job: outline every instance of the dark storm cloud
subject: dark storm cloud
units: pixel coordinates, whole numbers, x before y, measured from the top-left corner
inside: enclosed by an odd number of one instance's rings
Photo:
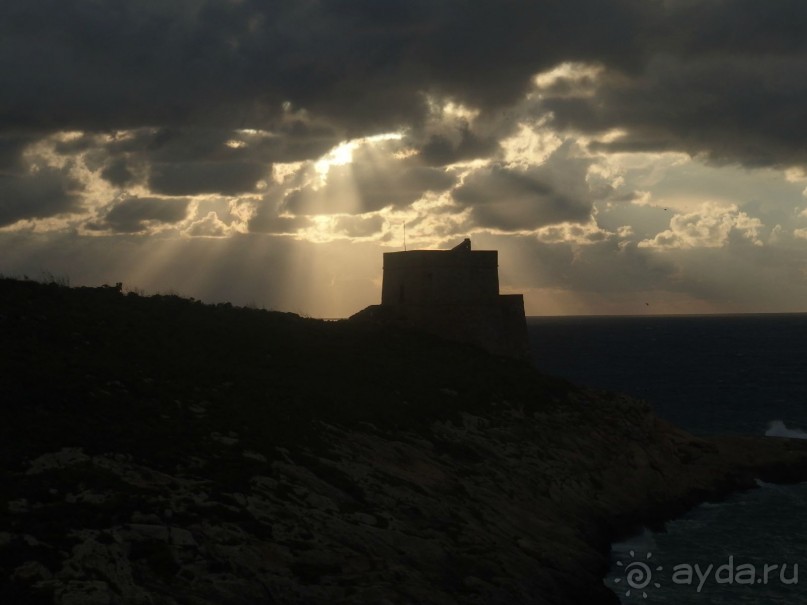
[[[299,119],[291,119],[277,125],[273,131],[273,136],[254,136],[242,135],[242,140],[250,143],[249,150],[257,157],[267,162],[283,163],[301,161],[321,156],[341,141],[339,133],[333,128],[323,124],[312,123]]]
[[[91,229],[109,229],[121,233],[139,233],[146,230],[149,222],[168,224],[176,223],[186,218],[189,201],[181,199],[170,199],[130,197],[116,203],[107,211],[101,222],[88,225]]]
[[[277,123],[271,133],[247,129],[219,128],[200,125],[184,127],[140,128],[126,136],[116,137],[102,145],[112,157],[128,156],[154,162],[231,161],[257,161],[269,164],[277,162],[291,162],[320,156],[341,141],[339,134],[330,127],[321,123],[292,117]]]
[[[677,149],[755,165],[805,162],[807,55],[807,4],[799,0],[764,2],[756,0],[569,0],[565,2],[512,0],[409,0],[257,1],[193,0],[132,2],[61,0],[6,0],[0,8],[0,130],[39,133],[69,129],[101,131],[139,127],[177,128],[264,129],[280,134],[258,145],[268,162],[316,158],[337,139],[406,128],[424,133],[421,158],[432,165],[495,153],[494,140],[468,131],[459,142],[425,129],[429,107],[424,94],[453,99],[489,116],[512,109],[531,86],[531,76],[567,60],[602,65],[605,79],[593,98],[579,97],[559,84],[547,92],[546,107],[554,112],[557,125],[592,132],[618,127],[628,130],[627,139],[611,143],[613,149]],[[106,173],[112,182],[123,183],[127,175],[122,169]],[[293,115],[302,116],[295,128],[310,131],[302,137],[288,126]],[[318,120],[320,132],[313,132],[309,120]]]
[[[126,159],[119,158],[112,161],[105,166],[100,175],[111,184],[119,187],[123,187],[134,180],[134,175],[127,164]]]
[[[244,2],[189,0],[177,2],[104,2],[8,0],[0,8],[0,53],[9,63],[0,71],[1,125],[35,129],[103,129],[153,125],[209,123],[242,128],[276,122],[285,100],[342,125],[355,134],[413,124],[424,114],[423,91],[454,96],[476,106],[489,109],[506,105],[521,96],[532,74],[565,59],[605,59],[619,64],[634,55],[634,35],[628,35],[646,11],[640,0],[579,0],[565,3],[500,0],[461,1],[391,0],[380,3],[367,0]]]
[[[232,195],[254,191],[259,180],[268,175],[267,166],[255,162],[206,161],[202,162],[172,163],[152,163],[149,185],[152,192],[169,195],[190,195],[208,193],[217,193],[225,195]]]
[[[119,188],[139,182],[148,185],[153,193],[169,195],[189,195],[211,193],[230,195],[252,192],[259,181],[270,179],[272,163],[297,161],[313,156],[320,156],[339,142],[332,129],[298,120],[292,120],[283,124],[274,133],[216,128],[183,128],[139,129],[122,138],[102,139],[96,136],[85,136],[79,141],[72,141],[69,149],[63,145],[58,151],[69,153],[88,147],[94,149],[84,157],[90,169],[100,170],[100,176]]]
[[[22,219],[45,218],[80,209],[80,185],[69,177],[67,170],[45,167],[33,172],[14,172],[3,174],[0,170],[0,227],[12,224]]]
[[[807,122],[804,101],[807,97],[807,54],[796,57],[745,57],[719,56],[686,61],[671,56],[659,57],[648,63],[645,73],[635,79],[607,78],[594,98],[548,98],[544,106],[553,111],[556,126],[595,132],[617,127],[627,130],[627,136],[605,144],[595,144],[594,149],[609,151],[658,151],[681,150],[694,154],[702,154],[716,161],[739,161],[749,166],[792,165],[807,162],[807,151],[803,143],[807,134]]]
[[[443,134],[432,134],[424,145],[420,148],[419,155],[424,162],[430,165],[443,166],[465,160],[488,157],[494,153],[499,147],[498,141],[493,136],[481,137],[473,132],[466,126],[461,128],[459,140],[455,142]]]
[[[153,193],[170,195],[188,195],[210,193],[230,195],[253,191],[258,181],[269,175],[271,166],[253,146],[237,138],[237,133],[223,129],[200,128],[192,129],[163,128],[159,129],[137,129],[133,135],[101,143],[108,159],[100,175],[114,185],[123,186],[134,181],[137,175],[141,175]]]
[[[19,169],[21,165],[22,153],[27,145],[33,142],[36,139],[30,136],[14,135],[0,136],[0,174],[7,171]]]
[[[544,106],[554,112],[556,126],[594,132],[620,127],[628,132],[624,138],[595,146],[606,151],[656,151],[679,150],[702,155],[716,162],[740,162],[748,166],[779,166],[807,164],[807,151],[803,145],[807,132],[807,4],[795,0],[767,3],[752,0],[672,1],[654,25],[654,42],[645,48],[645,57],[634,71],[607,73],[594,97],[559,95],[549,91]]]
[[[298,230],[311,226],[311,219],[304,216],[279,216],[270,206],[262,206],[255,215],[249,220],[248,225],[249,231],[253,233],[265,233],[279,235],[291,235],[297,233]]]

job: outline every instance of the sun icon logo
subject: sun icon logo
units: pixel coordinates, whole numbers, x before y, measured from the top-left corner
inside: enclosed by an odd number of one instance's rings
[[[662,586],[657,582],[653,582],[653,572],[649,562],[652,557],[652,552],[648,552],[644,561],[636,560],[636,552],[631,549],[630,554],[632,561],[625,566],[621,560],[617,562],[617,567],[624,567],[624,578],[627,589],[624,595],[630,597],[633,591],[637,591],[636,594],[640,594],[645,599],[649,596],[645,589],[652,584],[656,589]],[[613,581],[618,584],[622,583],[623,578],[617,578]],[[663,570],[663,566],[657,566],[654,571],[659,571]]]

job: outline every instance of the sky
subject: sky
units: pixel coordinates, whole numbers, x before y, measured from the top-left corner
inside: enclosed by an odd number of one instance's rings
[[[452,247],[469,236],[475,249],[499,249],[501,291],[524,293],[527,315],[807,312],[807,4],[801,0],[180,0],[4,0],[0,5],[0,274],[91,285],[123,282],[125,289],[291,311],[316,317],[344,317],[380,300],[383,252],[407,249]]]

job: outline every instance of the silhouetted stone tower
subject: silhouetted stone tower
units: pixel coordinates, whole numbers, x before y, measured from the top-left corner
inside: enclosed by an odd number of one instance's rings
[[[452,250],[420,250],[385,253],[381,304],[369,307],[354,316],[418,328],[453,340],[475,344],[495,354],[526,359],[530,355],[522,295],[499,295],[498,266],[498,251],[472,251],[470,239],[466,239]]]

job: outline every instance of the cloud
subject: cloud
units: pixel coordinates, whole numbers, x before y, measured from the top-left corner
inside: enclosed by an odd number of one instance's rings
[[[629,132],[625,137],[605,146],[609,151],[639,151],[677,149],[693,154],[702,154],[714,161],[723,162],[738,161],[747,166],[783,166],[803,164],[807,158],[799,144],[806,132],[801,122],[802,110],[797,104],[807,91],[802,84],[807,73],[804,56],[792,57],[755,57],[731,56],[703,57],[690,61],[669,57],[650,63],[643,78],[630,84],[615,83],[607,85],[597,97],[599,125],[619,124]],[[551,106],[560,120],[572,122],[578,121],[559,104]],[[591,103],[579,106],[578,111],[591,110]]]
[[[429,117],[429,95],[460,102],[487,117],[514,109],[533,88],[533,76],[564,64],[597,66],[586,78],[558,77],[542,85],[543,109],[553,111],[557,126],[597,133],[620,127],[627,132],[623,139],[604,143],[608,149],[677,149],[757,166],[807,161],[799,143],[805,139],[804,107],[807,6],[797,0],[762,3],[751,0],[703,2],[651,0],[570,0],[566,3],[501,0],[460,1],[388,0],[382,9],[367,0],[273,3],[187,0],[171,3],[94,3],[92,10],[78,0],[32,2],[9,0],[0,7],[0,56],[14,57],[16,68],[0,70],[1,107],[0,130],[37,132],[75,129],[96,132],[140,127],[258,129],[277,135],[264,143],[264,152],[289,161],[312,159],[339,140],[375,133],[421,128]],[[426,133],[421,152],[425,162],[437,165],[495,152],[496,140],[469,128],[456,141],[442,133]]]
[[[177,163],[211,161],[236,162],[256,162],[269,165],[276,162],[292,162],[319,156],[341,141],[339,134],[326,124],[320,123],[305,114],[285,114],[273,124],[272,130],[246,128],[222,127],[206,123],[190,126],[168,124],[158,128],[146,127],[120,131],[110,140],[103,142],[108,153],[114,157],[136,158],[149,163]]]
[[[504,107],[525,92],[530,76],[569,55],[623,62],[634,51],[631,34],[647,11],[637,0],[575,0],[568,6],[507,0],[481,0],[470,5],[459,0],[435,3],[424,0],[388,0],[382,9],[367,0],[344,0],[334,3],[301,2],[274,3],[185,0],[174,3],[96,3],[90,11],[84,2],[68,0],[57,5],[51,0],[33,5],[22,0],[8,0],[0,9],[0,54],[13,57],[25,69],[3,70],[0,85],[6,98],[3,123],[26,127],[48,124],[50,128],[97,130],[159,124],[217,123],[229,127],[265,127],[280,117],[284,101],[342,125],[356,135],[419,121],[427,110],[422,93],[432,91],[461,99],[478,108]]]
[[[80,184],[69,174],[69,167],[61,168],[47,167],[34,167],[26,172],[18,171],[4,174],[0,171],[0,227],[12,224],[24,219],[44,218],[77,211],[81,209]]]
[[[687,39],[693,30],[706,29],[702,35],[712,43],[684,45],[672,35],[672,19],[662,23],[664,32],[656,52],[648,53],[640,69],[629,73],[609,69],[598,76],[593,93],[559,94],[546,89],[542,106],[553,114],[553,124],[560,129],[596,135],[615,129],[623,130],[623,136],[607,141],[594,141],[591,150],[611,152],[651,152],[676,150],[702,156],[716,163],[740,163],[748,167],[806,165],[807,159],[802,143],[806,135],[803,100],[807,91],[807,50],[802,43],[785,39],[792,26],[781,23],[781,31],[768,30],[768,47],[760,42],[760,28],[752,24],[748,13],[758,11],[748,3],[736,1],[693,5],[690,11],[679,9],[693,20],[691,24],[681,22],[680,34]],[[781,15],[786,4],[796,22],[807,23],[807,7],[782,2],[765,8],[767,16]],[[703,27],[702,11],[714,13],[716,7],[721,7],[720,18]],[[725,35],[725,29],[734,29],[735,40]],[[748,46],[737,44],[740,39],[748,39]],[[759,48],[753,52],[754,41]]]
[[[292,235],[310,226],[312,221],[307,217],[301,216],[300,217],[292,216],[269,215],[257,214],[254,218],[249,221],[249,231],[255,233],[264,233],[280,235]]]
[[[540,228],[536,234],[540,241],[548,243],[562,243],[582,245],[587,245],[604,241],[615,235],[599,227],[594,221],[588,224],[563,223]],[[631,234],[630,227],[622,227],[619,233],[626,237]]]
[[[471,219],[477,226],[508,231],[532,230],[548,225],[566,222],[587,222],[591,215],[594,201],[586,180],[587,171],[591,163],[588,159],[574,157],[572,146],[566,145],[556,151],[541,165],[524,168],[512,168],[495,163],[476,170],[466,177],[461,185],[452,192],[453,198],[460,206],[471,208]]]
[[[0,160],[18,155],[17,138],[75,129],[92,133],[135,132],[136,136],[106,144],[88,139],[72,142],[72,153],[87,145],[103,146],[110,158],[101,173],[113,186],[127,187],[148,175],[154,194],[250,193],[264,165],[316,159],[341,141],[379,132],[408,132],[425,167],[498,155],[500,142],[521,124],[550,112],[557,128],[593,135],[592,149],[603,151],[682,150],[721,161],[740,161],[750,165],[782,165],[807,162],[803,149],[806,48],[803,35],[807,7],[795,0],[760,5],[749,0],[724,0],[708,3],[654,0],[571,0],[563,4],[499,0],[428,2],[424,0],[389,0],[382,10],[368,1],[273,3],[184,0],[173,4],[96,2],[91,10],[77,0],[32,3],[10,0],[0,7],[0,56],[15,57],[15,69],[0,70],[0,132]],[[473,117],[443,116],[443,126],[434,125],[434,101],[467,109]],[[600,134],[622,129],[622,137],[602,139]]]
[[[311,222],[310,217],[302,216],[283,215],[279,208],[284,192],[283,188],[276,184],[269,191],[255,206],[254,210],[247,222],[248,232],[257,233],[292,235],[310,226]]]
[[[680,269],[675,263],[651,250],[637,247],[634,243],[619,242],[612,237],[587,242],[583,246],[567,241],[545,241],[532,235],[502,235],[477,234],[473,242],[477,248],[498,249],[501,267],[500,275],[515,291],[537,288],[556,288],[569,291],[579,296],[596,292],[606,297],[650,290],[668,288]]]
[[[105,212],[100,222],[90,223],[88,227],[95,230],[111,229],[113,231],[121,233],[140,233],[145,231],[151,226],[177,223],[185,219],[187,215],[189,200],[184,199],[148,198],[128,197],[112,204]]]
[[[257,134],[217,128],[184,129],[180,128],[142,128],[117,132],[114,137],[100,137],[89,134],[62,145],[60,151],[69,153],[84,145],[90,146],[105,157],[100,175],[111,184],[122,187],[141,181],[156,195],[183,195],[212,194],[235,195],[254,191],[258,182],[270,175],[271,165],[260,146],[264,137]]]
[[[652,239],[647,239],[638,243],[639,247],[672,248],[718,248],[727,245],[734,235],[758,245],[762,244],[758,237],[763,225],[760,220],[738,210],[736,205],[725,207],[705,202],[697,212],[677,214],[672,217],[669,229],[658,234]]]
[[[328,166],[324,185],[314,180],[300,188],[289,192],[283,200],[282,207],[283,211],[298,215],[337,214],[361,214],[380,210],[386,207],[404,207],[418,200],[427,192],[440,192],[449,189],[456,181],[456,177],[443,169],[425,166],[415,157],[398,158],[384,149],[377,150],[368,145],[355,149],[351,162]]]
[[[576,246],[567,242],[545,243],[532,236],[478,234],[474,241],[476,247],[498,249],[500,260],[500,279],[515,291],[527,292],[527,301],[536,314],[545,313],[545,299],[554,291],[570,304],[553,311],[560,313],[625,313],[758,312],[767,310],[796,311],[803,310],[803,300],[807,293],[807,246],[784,248],[751,245],[704,248],[684,248],[662,249],[645,247],[611,238],[585,246]]]
[[[15,170],[21,168],[22,158],[22,153],[26,146],[37,139],[33,136],[25,136],[17,134],[9,134],[0,137],[0,171]]]
[[[126,160],[122,158],[118,158],[107,164],[102,170],[101,175],[104,179],[115,186],[122,187],[134,181],[135,176],[128,166]]]
[[[420,148],[419,156],[427,165],[442,166],[467,160],[490,156],[499,149],[499,142],[492,136],[482,137],[472,132],[466,124],[459,129],[457,140],[452,140],[449,136],[441,134],[432,134],[424,145]]]
[[[232,228],[222,221],[214,211],[209,211],[205,217],[191,223],[191,224],[185,232],[188,235],[196,237],[224,237],[228,235],[232,232]]]
[[[259,180],[267,175],[267,166],[253,162],[224,162],[205,161],[201,162],[175,163],[157,163],[152,165],[148,184],[153,193],[168,195],[190,195],[206,193],[216,193],[224,195],[233,195],[255,191]]]
[[[142,186],[159,195],[183,195],[214,194],[235,195],[254,192],[260,181],[269,179],[274,161],[290,162],[324,153],[339,142],[333,131],[299,119],[291,119],[278,125],[276,132],[199,126],[194,128],[140,128],[116,131],[110,134],[78,133],[64,140],[50,141],[53,151],[64,158],[82,157],[87,167],[113,186],[124,189]]]
[[[350,238],[369,237],[381,232],[385,222],[384,218],[380,215],[366,216],[342,216],[337,218],[334,227],[334,231]]]

